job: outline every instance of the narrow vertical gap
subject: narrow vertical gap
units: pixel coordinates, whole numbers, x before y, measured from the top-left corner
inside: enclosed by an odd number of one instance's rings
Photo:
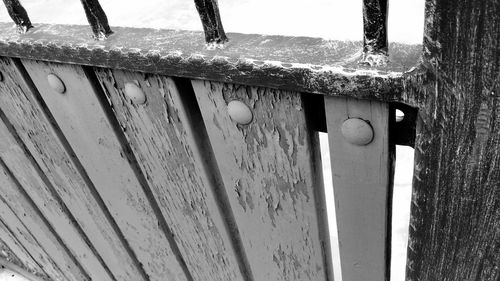
[[[229,198],[223,183],[222,177],[215,158],[215,154],[211,145],[206,127],[190,79],[182,78],[174,78],[174,81],[179,91],[182,106],[186,113],[188,121],[185,125],[190,127],[186,129],[191,131],[193,140],[198,151],[206,174],[209,178],[210,184],[220,214],[224,214],[223,219],[231,241],[232,247],[236,257],[240,271],[245,281],[254,281],[254,279],[243,244],[230,203]]]
[[[122,130],[120,125],[106,96],[92,68],[93,67],[82,66],[83,69],[93,89],[107,118],[110,123],[114,133],[128,161],[130,166],[138,180],[158,221],[158,225],[165,235],[174,254],[188,281],[194,281],[191,272],[190,272],[174,237],[174,235],[162,214],[160,207],[154,196],[145,176],[141,170],[136,157],[132,150],[125,134]]]
[[[396,145],[396,158],[394,182],[393,195],[392,222],[392,245],[391,274],[391,281],[402,281],[407,280],[405,276],[409,225],[412,188],[413,168],[414,158],[413,160],[414,149],[408,146],[402,146]]]
[[[29,203],[33,208],[37,215],[46,226],[53,235],[57,241],[68,255],[76,266],[77,266],[81,273],[86,279],[90,280],[90,277],[83,267],[77,259],[71,252],[67,246],[62,240],[58,233],[54,230],[52,226],[44,216],[36,204],[26,192],[21,184],[3,160],[4,159],[0,158],[0,166],[4,169],[6,173],[12,181],[22,195]],[[63,275],[65,274],[58,265],[55,265]],[[17,217],[26,229],[28,229],[19,217]],[[40,247],[40,242],[36,241],[36,237],[32,235],[32,236]],[[10,209],[10,205],[5,201],[4,201],[4,202]],[[14,214],[17,212],[11,209]],[[0,200],[4,200],[1,196]]]
[[[52,130],[61,144],[63,148],[69,157],[77,171],[85,183],[94,199],[102,211],[124,247],[143,277],[144,281],[149,281],[149,277],[143,268],[117,224],[93,183],[87,173],[85,169],[79,160],[68,141],[62,132],[47,106],[20,60],[12,58],[12,60],[16,68],[20,73],[20,75],[31,92],[37,103],[37,106],[41,109],[42,113],[52,126]],[[86,240],[91,248],[101,261],[103,261],[101,256],[95,251],[95,248],[85,235]],[[79,226],[77,220],[72,217],[72,221]],[[109,270],[106,264],[102,263],[108,271]],[[68,214],[73,214],[69,211],[68,209]],[[109,274],[115,279],[113,274]],[[57,194],[57,191],[53,191]]]

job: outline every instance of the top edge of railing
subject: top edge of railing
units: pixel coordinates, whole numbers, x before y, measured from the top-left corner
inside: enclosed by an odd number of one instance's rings
[[[0,23],[0,56],[23,58],[74,64],[123,69],[149,73],[209,80],[330,95],[346,95],[364,98],[388,101],[399,101],[398,91],[402,91],[402,77],[417,65],[422,49],[421,45],[394,43],[389,44],[389,62],[386,66],[373,67],[359,62],[363,59],[363,42],[326,40],[320,38],[228,33],[229,41],[224,44],[206,44],[202,32],[177,30],[119,27],[113,27],[114,33],[104,40],[96,40],[89,31],[87,26],[69,25],[36,24],[25,33],[21,33],[10,23]]]

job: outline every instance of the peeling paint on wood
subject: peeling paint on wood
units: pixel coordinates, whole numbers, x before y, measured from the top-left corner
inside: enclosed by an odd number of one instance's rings
[[[66,151],[66,146],[44,111],[43,107],[37,99],[29,79],[22,70],[20,63],[11,59],[0,58],[0,72],[4,73],[4,79],[0,86],[0,108],[11,123],[28,150],[59,196],[87,236],[90,242],[95,248],[118,281],[139,280],[144,279],[136,263],[123,245],[127,241],[121,241],[119,230],[114,230],[115,226],[90,181],[86,178],[86,174],[78,164],[70,152]]]
[[[210,140],[243,244],[255,280],[273,280],[280,281],[303,280],[329,280],[329,265],[324,262],[323,244],[329,248],[329,242],[324,240],[325,234],[319,231],[325,213],[318,214],[317,210],[325,204],[315,192],[323,192],[322,178],[317,178],[315,169],[320,169],[319,159],[313,158],[315,149],[310,138],[311,131],[307,128],[301,95],[297,93],[193,80],[192,82]],[[253,110],[254,118],[253,122],[244,126],[238,125],[232,121],[227,111],[227,103],[232,100],[241,100]]]
[[[54,194],[52,188],[38,169],[30,159],[29,155],[10,132],[4,121],[0,120],[0,134],[2,137],[0,144],[0,157],[5,164],[19,183],[28,198],[35,204],[34,208],[40,210],[40,215],[44,217],[60,238],[64,245],[82,268],[92,279],[113,281],[113,279],[109,274],[107,268],[101,264],[101,260],[99,256],[95,254],[94,250],[82,236],[78,224],[76,224],[64,205]]]
[[[388,254],[386,250],[391,248],[386,246],[390,241],[390,230],[388,226],[390,222],[389,204],[391,196],[391,154],[389,146],[389,105],[379,102],[358,100],[338,97],[326,97],[325,102],[325,108],[327,120],[333,186],[336,212],[342,274],[343,280],[363,280],[382,281],[389,280]],[[373,129],[374,135],[373,140],[367,145],[362,146],[351,144],[343,135],[341,131],[344,121],[350,118],[359,118],[368,122]]]
[[[170,235],[165,229],[161,218],[151,204],[149,192],[137,177],[137,172],[129,161],[128,152],[123,147],[97,96],[95,85],[89,79],[81,67],[77,66],[53,64],[24,60],[23,63],[51,113],[71,146],[124,235],[150,279],[154,281],[166,280],[188,281],[181,258],[175,250],[175,244],[171,244]],[[67,87],[65,95],[54,92],[48,84],[46,77],[48,73],[54,73],[63,80]]]
[[[225,44],[223,49],[208,50],[200,32],[130,28],[114,28],[115,34],[104,41],[95,41],[87,36],[87,28],[81,26],[40,24],[28,34],[20,35],[13,31],[9,25],[0,23],[0,55],[75,64],[87,65],[181,77],[185,77],[266,87],[310,93],[318,93],[326,95],[346,96],[387,101],[407,101],[405,90],[413,80],[404,80],[404,73],[409,71],[416,65],[421,53],[422,46],[390,43],[390,63],[384,67],[359,66],[358,61],[363,57],[362,42],[338,41],[331,41],[318,38],[230,34],[231,40]]]
[[[41,268],[26,250],[18,241],[11,232],[5,224],[4,224],[0,218],[0,265],[2,265],[2,261],[15,264],[26,269],[31,272],[35,272],[41,275],[46,275]]]
[[[88,276],[74,263],[74,259],[68,255],[67,251],[60,243],[60,242],[32,204],[27,200],[25,195],[21,193],[19,185],[14,182],[11,174],[6,171],[3,161],[0,167],[0,217],[5,226],[7,226],[13,235],[49,277],[55,281],[88,281]]]
[[[195,280],[204,281],[245,281],[242,275],[225,226],[221,214],[218,209],[216,199],[212,193],[212,184],[202,166],[203,160],[194,146],[193,133],[189,126],[200,126],[197,124],[191,125],[184,107],[180,101],[181,93],[172,79],[160,76],[104,69],[95,69],[97,77],[102,85],[124,133],[152,190],[167,223],[170,227],[189,270]],[[125,93],[126,83],[136,83],[146,97],[147,104],[135,105]]]

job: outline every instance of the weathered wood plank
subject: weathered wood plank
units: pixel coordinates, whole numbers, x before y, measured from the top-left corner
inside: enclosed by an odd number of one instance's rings
[[[79,267],[70,256],[51,229],[35,207],[22,192],[19,184],[14,182],[12,175],[6,169],[2,161],[0,167],[0,217],[2,221],[9,229],[22,246],[50,278],[56,281],[87,281],[88,277]]]
[[[144,190],[147,185],[139,180],[133,163],[129,163],[128,151],[125,151],[112,124],[100,102],[95,92],[94,86],[81,67],[68,65],[50,64],[33,61],[23,60],[22,62],[48,107],[68,141],[124,235],[151,280],[189,280],[183,266],[183,261],[178,252],[169,232],[156,209],[149,190]],[[55,91],[48,84],[47,77],[50,73],[57,75],[63,81],[66,91],[62,94]]]
[[[138,163],[150,186],[166,221],[170,227],[190,272],[195,280],[230,281],[245,280],[240,271],[237,258],[232,248],[230,235],[223,219],[224,214],[220,213],[216,199],[212,191],[214,183],[210,182],[210,177],[203,168],[203,159],[196,147],[194,140],[196,136],[189,121],[187,112],[180,100],[181,93],[172,79],[160,76],[104,69],[95,69],[98,78],[105,91],[130,145],[138,159]],[[136,84],[146,97],[146,105],[134,105],[127,96],[126,83]]]
[[[28,15],[25,9],[18,0],[3,0],[4,3],[9,15],[17,26],[19,31],[24,32],[28,31],[29,29],[33,28],[33,27],[30,20]]]
[[[87,19],[90,25],[94,35],[95,39],[103,39],[113,33],[108,23],[107,17],[98,0],[81,0]]]
[[[38,169],[33,164],[30,160],[24,149],[10,132],[3,120],[0,120],[0,134],[2,138],[0,144],[0,157],[15,177],[26,193],[56,232],[64,244],[79,263],[92,279],[113,281],[107,269],[101,262],[100,258],[82,235],[80,228],[67,211],[66,207],[53,192],[52,188],[39,173]]]
[[[343,280],[367,280],[380,281],[389,280],[389,271],[387,259],[386,243],[390,242],[388,225],[390,221],[389,206],[391,175],[389,140],[389,105],[384,103],[367,101],[336,97],[326,97],[325,101],[332,175],[336,212],[340,255]],[[342,129],[344,121],[350,118],[358,118],[368,121],[374,133],[372,141],[366,145],[356,145],[349,142],[343,135]]]
[[[0,260],[4,260],[22,267],[31,272],[36,273],[42,275],[47,275],[39,265],[20,243],[14,235],[3,222],[0,218]]]
[[[136,261],[129,255],[126,242],[120,241],[122,235],[115,225],[91,182],[86,177],[85,173],[71,154],[66,151],[66,147],[58,133],[51,123],[42,106],[36,97],[35,91],[19,62],[5,58],[0,58],[0,71],[3,75],[3,80],[0,84],[0,108],[9,120],[30,153],[61,199],[68,208],[88,238],[113,274],[114,278],[119,281],[138,280],[144,280]]]
[[[383,65],[387,64],[389,62],[388,57],[388,47],[389,47],[387,35],[388,7],[388,0],[363,0],[363,25],[364,29],[363,44],[363,50],[364,54],[362,62],[372,66]]]
[[[194,0],[196,8],[200,16],[205,35],[205,39],[206,43],[218,44],[222,44],[228,41],[222,23],[220,16],[217,0]]]
[[[389,101],[411,101],[411,97],[406,96],[406,89],[414,80],[405,81],[403,73],[408,71],[417,64],[422,49],[421,45],[390,44],[390,63],[386,67],[376,68],[365,66],[359,66],[358,62],[362,55],[363,42],[331,41],[318,38],[253,35],[232,33],[227,35],[232,39],[225,44],[223,49],[209,50],[205,45],[203,33],[188,31],[129,28],[114,28],[115,33],[104,42],[94,40],[88,36],[88,28],[84,26],[56,25],[38,24],[35,30],[21,36],[12,30],[11,24],[0,23],[0,55],[5,56],[105,67],[114,69],[118,68],[134,71],[242,84],[328,95],[338,95]]]
[[[467,280],[495,281],[500,279],[500,86],[500,2],[496,0],[427,0],[426,5],[426,25],[424,37],[424,63],[427,79],[419,82],[422,86],[416,89],[413,94],[422,100],[418,118],[415,148],[415,163],[408,249],[407,279],[415,281],[447,280],[452,281]]]
[[[300,94],[297,93],[193,80],[192,82],[227,194],[255,280],[328,280],[331,265],[325,263],[323,247],[329,247],[328,239],[318,230],[326,214],[317,212],[324,204],[316,192],[323,192],[321,178],[317,178],[315,169],[320,169],[319,159],[313,158],[315,148],[312,144],[306,121]],[[234,99],[240,100],[249,106],[253,112],[253,122],[246,126],[241,126],[232,121],[227,111],[227,103]]]

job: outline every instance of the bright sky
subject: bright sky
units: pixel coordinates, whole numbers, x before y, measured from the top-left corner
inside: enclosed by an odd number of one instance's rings
[[[226,32],[232,32],[319,37],[340,40],[362,40],[362,0],[219,0],[221,16]],[[106,12],[111,26],[124,26],[192,30],[203,30],[193,0],[100,0],[101,4]],[[405,147],[398,147],[394,193],[395,197],[393,209],[393,252],[392,281],[404,281],[404,265],[406,258],[406,247],[413,161],[413,150]],[[424,8],[424,0],[391,0],[389,4],[389,22],[388,27],[389,41],[416,44],[422,43]],[[84,12],[79,0],[21,0],[33,23],[87,24]],[[325,184],[331,207],[333,203],[331,187],[331,178],[328,154],[323,153]],[[11,22],[5,9],[0,9],[0,22]],[[323,150],[327,151],[327,135],[321,135]],[[333,208],[329,209],[329,217],[334,217]],[[13,280],[0,276],[0,281]],[[336,231],[332,231],[332,239],[336,239]],[[340,281],[337,273],[336,281]]]

